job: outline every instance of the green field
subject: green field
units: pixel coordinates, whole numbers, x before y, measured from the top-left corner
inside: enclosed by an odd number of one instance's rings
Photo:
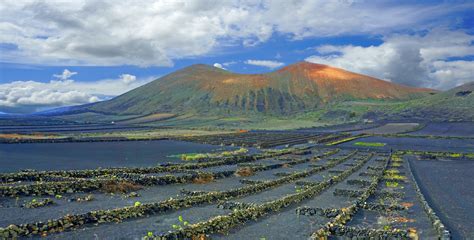
[[[382,147],[386,145],[386,143],[374,142],[355,142],[354,144],[355,146],[372,147]]]

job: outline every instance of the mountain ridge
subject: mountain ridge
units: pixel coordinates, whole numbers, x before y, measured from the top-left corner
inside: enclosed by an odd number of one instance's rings
[[[131,114],[176,113],[191,112],[203,114],[224,114],[230,112],[244,114],[250,114],[257,113],[279,115],[288,115],[316,109],[333,102],[357,99],[406,100],[422,97],[438,91],[430,89],[414,88],[396,84],[368,76],[325,65],[306,62],[298,62],[268,73],[256,74],[245,74],[235,73],[204,64],[195,64],[176,71],[112,99],[92,105],[88,109],[94,111],[118,114]]]

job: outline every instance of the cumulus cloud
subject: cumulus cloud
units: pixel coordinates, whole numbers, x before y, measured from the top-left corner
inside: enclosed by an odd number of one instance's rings
[[[370,46],[366,47],[349,45],[326,45],[315,47],[319,54],[308,57],[307,61],[326,64],[369,75],[406,85],[427,87],[441,89],[447,89],[474,80],[473,67],[473,61],[452,61],[451,58],[456,57],[461,58],[474,55],[473,36],[461,31],[451,31],[443,29],[435,29],[423,35],[392,35],[385,38],[383,43],[377,46]]]
[[[43,83],[34,81],[17,81],[5,84],[0,84],[0,108],[15,108],[16,111],[23,111],[23,107],[28,111],[43,107],[50,107],[59,106],[74,105],[95,102],[100,100],[100,98],[91,94],[76,90],[70,87],[75,83],[71,80],[66,81],[51,81],[47,83]]]
[[[252,65],[274,69],[283,66],[284,64],[285,63],[276,61],[268,60],[247,60],[243,63],[250,65]]]
[[[67,69],[64,69],[62,74],[54,74],[53,76],[57,78],[58,79],[62,80],[66,80],[77,74],[77,72],[72,72]]]
[[[474,61],[464,61],[461,60],[457,61],[436,61],[432,63],[432,72],[429,73],[429,78],[437,80],[437,86],[442,89],[450,88],[452,87],[461,85],[465,83],[474,81]]]
[[[153,80],[155,78],[137,79],[135,75],[123,74],[116,79],[105,79],[93,82],[75,81],[71,79],[61,80],[52,80],[48,82],[26,81],[17,81],[9,83],[0,84],[0,110],[5,111],[32,112],[41,109],[55,107],[75,105],[95,102],[103,100],[107,98],[121,94]]]
[[[214,63],[213,66],[219,68],[224,69],[224,70],[226,69],[222,66],[224,65],[220,63]]]
[[[120,75],[120,77],[121,81],[127,85],[128,85],[136,81],[137,80],[136,76],[129,74],[124,74]]]
[[[4,0],[0,6],[0,43],[8,44],[12,46],[8,51],[4,51],[0,57],[0,61],[8,62],[59,65],[108,65],[171,66],[174,59],[206,55],[221,47],[240,45],[251,47],[266,41],[275,33],[293,39],[333,36],[348,34],[383,34],[397,30],[423,28],[439,24],[440,18],[452,12],[474,8],[472,3],[457,4],[447,3],[426,5],[422,4],[392,4],[388,2],[303,0],[299,1],[240,1],[236,0],[222,1],[207,0],[191,1],[159,1],[145,0],[138,3],[132,0],[116,1],[111,0],[97,1],[80,0],[72,1],[28,1]]]

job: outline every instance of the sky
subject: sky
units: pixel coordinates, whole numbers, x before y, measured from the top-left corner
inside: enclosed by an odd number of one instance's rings
[[[89,103],[109,99],[191,64],[202,63],[239,73],[265,73],[299,61],[327,64],[404,85],[445,90],[474,80],[474,1],[427,1],[289,0],[255,1],[209,0],[158,1],[138,0],[105,1],[89,0],[59,1],[1,0],[0,5],[0,113],[29,113],[57,107]]]

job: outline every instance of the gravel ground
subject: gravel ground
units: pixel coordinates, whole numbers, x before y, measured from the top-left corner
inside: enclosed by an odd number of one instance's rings
[[[470,137],[474,137],[474,123],[470,122],[461,122],[459,123],[427,123],[425,127],[417,131],[410,133],[410,135],[423,135],[444,136],[449,136]]]
[[[415,160],[415,158],[410,158],[410,162],[414,173],[422,192],[433,209],[439,216],[448,229],[452,231],[452,235],[454,239],[474,239],[474,187],[474,179],[471,174],[474,168],[474,162],[471,160],[459,160],[427,161]]]
[[[44,143],[22,144],[0,144],[0,157],[2,164],[0,172],[11,172],[23,169],[50,170],[83,169],[92,169],[102,167],[147,167],[157,165],[161,163],[170,162],[182,163],[183,161],[176,157],[168,157],[168,156],[186,153],[209,152],[227,149],[236,149],[232,147],[223,147],[211,145],[169,140],[163,140],[161,141],[146,141],[112,142],[72,143]]]
[[[389,151],[390,149],[399,150],[435,151],[462,152],[474,152],[474,139],[437,139],[421,138],[399,137],[383,137],[376,136],[370,137],[362,138],[340,144],[338,146],[346,148],[369,149]],[[386,143],[386,145],[382,147],[362,147],[353,145],[357,142],[371,142]]]
[[[257,172],[253,176],[245,177],[232,176],[203,184],[176,184],[148,187],[137,191],[141,196],[129,199],[122,194],[111,195],[93,191],[94,200],[89,202],[68,202],[67,199],[84,196],[88,194],[64,194],[62,199],[54,199],[55,205],[41,208],[25,209],[17,206],[27,201],[31,201],[34,197],[23,197],[18,200],[11,198],[0,198],[0,227],[16,224],[59,218],[67,214],[78,214],[101,209],[110,209],[133,205],[137,201],[144,203],[158,202],[173,197],[184,197],[180,190],[199,191],[223,191],[244,186],[239,180],[243,179],[258,180],[274,180],[281,177],[275,173],[290,173],[303,171],[318,165],[325,165],[330,159],[344,157],[356,148],[353,143],[357,141],[388,143],[385,147],[373,149],[382,150],[399,149],[460,151],[474,152],[474,140],[453,139],[396,138],[378,137],[369,137],[342,144],[343,149],[336,154],[317,161],[306,162],[292,166]],[[419,184],[427,199],[453,233],[454,239],[469,239],[474,238],[473,232],[474,190],[470,188],[474,181],[470,181],[474,162],[470,161],[421,161],[410,159]],[[304,216],[295,214],[296,208],[302,206],[321,208],[340,208],[348,206],[355,199],[348,197],[334,195],[335,189],[364,190],[361,186],[347,184],[347,180],[355,179],[370,180],[369,176],[359,176],[370,166],[380,166],[381,162],[375,161],[380,153],[346,179],[314,197],[253,222],[231,229],[227,234],[212,234],[213,239],[289,239],[306,239],[315,231],[332,219],[320,216]],[[88,226],[72,231],[49,235],[46,239],[140,239],[150,231],[157,234],[173,230],[173,224],[179,224],[178,216],[191,223],[197,223],[219,215],[229,214],[231,210],[218,209],[216,203],[178,210],[169,213],[128,220],[118,224],[111,223]],[[273,188],[251,195],[229,200],[235,202],[254,203],[258,204],[274,200],[296,192],[296,182],[319,182],[338,174],[335,170],[345,170],[367,153],[360,152],[350,159],[328,170]],[[179,153],[187,152],[212,151],[223,148],[207,145],[178,142],[170,142],[174,147],[165,150],[164,145],[127,145],[127,149],[140,152],[139,166],[147,166],[154,165],[157,157],[152,160],[151,156],[171,155],[175,151]],[[431,239],[436,236],[430,222],[418,201],[415,190],[411,184],[405,183],[401,189],[405,194],[401,201],[416,203],[413,207],[402,215],[416,221],[393,226],[417,228],[421,239]],[[96,149],[90,149],[91,153],[78,153],[77,150],[70,153],[76,163],[76,167],[85,167],[98,159],[90,159],[84,162],[79,161],[89,154],[100,157],[107,156],[105,164],[117,164],[114,151],[120,152],[120,145],[107,146],[111,149],[99,149],[103,155],[97,155]],[[380,218],[381,214],[373,211],[360,210],[348,226],[381,227]],[[259,160],[251,163],[261,165],[280,163],[290,160],[310,158],[330,149],[313,150],[312,154],[302,155],[289,155],[282,157]],[[52,154],[50,160],[46,159],[51,150],[41,152],[42,146],[32,149],[39,152],[38,161],[42,164],[53,164],[59,160],[59,155]],[[203,171],[214,172],[235,170],[241,166],[234,164],[201,169]],[[19,161],[16,165],[7,161],[7,169],[26,168],[24,162]],[[15,151],[16,157],[31,156],[31,152],[23,155],[19,146]],[[4,145],[0,145],[0,159],[8,149]],[[379,202],[379,198],[371,197],[368,202]],[[378,190],[387,190],[383,181]],[[169,173],[159,173],[150,175],[161,176]],[[180,159],[170,160],[182,163]],[[131,154],[126,151],[118,154]],[[55,165],[60,169],[64,165]],[[39,163],[32,161],[29,165]],[[400,170],[407,172],[406,167]],[[82,151],[87,151],[84,145]]]
[[[364,134],[362,133],[369,134],[394,134],[407,132],[415,129],[421,124],[415,123],[388,123],[379,127],[368,129],[355,131],[351,133],[358,134]]]

